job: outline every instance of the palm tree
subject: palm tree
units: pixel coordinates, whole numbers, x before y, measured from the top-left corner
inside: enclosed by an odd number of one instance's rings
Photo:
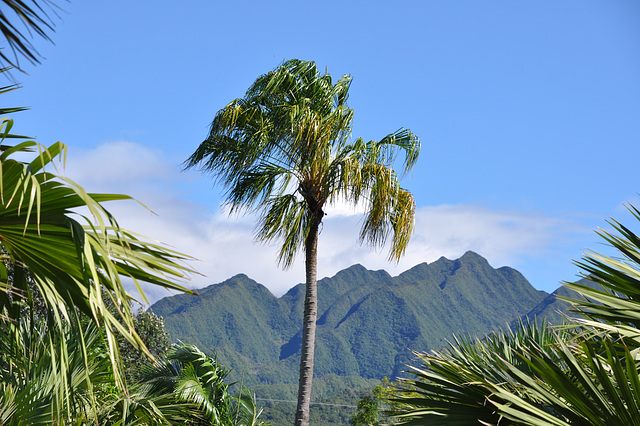
[[[143,367],[133,388],[133,403],[129,410],[131,419],[144,418],[144,411],[154,412],[148,408],[153,403],[166,419],[172,419],[177,425],[182,415],[180,424],[193,425],[255,426],[263,423],[258,419],[262,411],[257,409],[251,396],[246,390],[241,389],[238,398],[229,394],[229,385],[225,381],[228,371],[217,363],[215,359],[207,355],[193,345],[182,344],[171,347],[163,358]],[[164,401],[164,405],[160,406],[157,401]]]
[[[321,74],[313,61],[289,60],[273,71],[258,78],[242,98],[234,100],[216,114],[207,137],[185,163],[185,168],[199,166],[204,172],[213,174],[227,190],[227,202],[231,212],[261,211],[256,238],[261,241],[282,240],[278,261],[286,268],[290,267],[300,249],[305,251],[306,283],[299,390],[296,424],[308,424],[313,365],[317,304],[316,276],[318,231],[323,219],[325,206],[338,201],[364,204],[366,208],[365,218],[360,234],[360,241],[375,246],[382,245],[391,237],[390,259],[397,261],[404,252],[413,228],[415,206],[413,195],[399,186],[399,178],[392,168],[399,152],[404,152],[403,173],[408,172],[416,163],[420,148],[420,140],[408,130],[402,128],[378,141],[349,140],[354,112],[346,104],[351,80],[349,75],[342,76],[334,85],[330,73]]]

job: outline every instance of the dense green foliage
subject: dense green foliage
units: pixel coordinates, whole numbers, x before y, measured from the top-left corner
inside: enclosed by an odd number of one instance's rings
[[[371,393],[366,395],[358,402],[356,414],[351,417],[351,424],[355,426],[377,426],[379,423],[379,401],[381,397],[382,391],[380,387],[376,387]]]
[[[5,143],[8,138],[24,138],[10,133],[13,121],[6,117],[0,121],[0,202],[0,396],[0,425],[99,424],[145,424],[254,425],[259,413],[248,393],[237,398],[227,395],[222,373],[212,380],[210,370],[221,371],[220,366],[193,347],[188,350],[210,368],[194,369],[194,358],[176,365],[174,356],[179,348],[162,356],[168,343],[161,319],[150,313],[133,316],[129,306],[133,298],[124,288],[123,278],[131,279],[135,283],[146,282],[177,290],[186,290],[179,283],[191,269],[181,264],[187,257],[121,228],[101,203],[111,200],[127,200],[129,196],[106,194],[89,194],[72,180],[51,173],[65,157],[66,147],[60,142],[47,148],[29,141],[12,146]],[[136,368],[150,364],[152,354],[144,341],[159,358],[158,363],[169,360],[180,379],[177,388],[149,389],[147,380],[126,380]],[[30,163],[16,160],[14,155],[39,150]],[[203,384],[205,398],[197,398],[195,382]],[[141,289],[138,297],[145,300]]]
[[[133,321],[134,327],[139,336],[151,355],[156,358],[163,358],[169,349],[171,344],[169,335],[164,326],[164,319],[156,315],[149,310],[145,311],[140,307]],[[149,363],[150,359],[148,355],[143,351],[137,348],[121,337],[118,341],[121,361],[126,368],[125,372],[128,379],[134,379],[141,368]]]
[[[578,294],[579,298],[566,298],[578,316],[570,326],[552,330],[544,324],[527,324],[510,331],[493,334],[482,340],[458,339],[445,351],[419,355],[422,365],[412,368],[416,379],[407,379],[398,391],[396,413],[406,424],[425,425],[468,424],[479,423],[489,425],[553,425],[564,426],[580,424],[601,425],[640,425],[640,373],[638,359],[640,338],[640,237],[626,226],[612,220],[613,233],[602,231],[598,233],[618,252],[616,256],[604,256],[594,252],[587,253],[579,265],[589,283],[565,283],[567,288]],[[640,223],[640,211],[631,206],[630,211]]]
[[[94,323],[87,321],[57,324],[44,318],[37,319],[28,313],[16,322],[0,320],[0,424],[9,425],[29,424],[34,425],[64,424],[74,418],[95,421],[98,416],[96,392],[116,393],[108,352],[104,346],[104,340]],[[83,335],[84,342],[77,341],[77,335]],[[63,362],[59,361],[65,354],[68,358]]]
[[[229,391],[229,385],[225,379],[228,373],[214,358],[205,354],[195,346],[183,344],[171,347],[164,356],[153,363],[147,363],[143,368],[133,386],[137,399],[144,401],[162,401],[172,409],[176,409],[184,415],[181,424],[198,426],[213,425],[250,425],[259,424],[258,419],[260,411],[254,404],[252,396],[244,389],[239,389],[239,395],[233,397]],[[135,422],[137,418],[134,414],[128,422]]]
[[[104,336],[92,321],[80,315],[80,322],[63,322],[59,325],[51,319],[52,312],[44,308],[32,309],[19,298],[14,301],[15,308],[24,313],[18,321],[0,321],[0,421],[2,425],[38,424],[125,424],[250,425],[257,424],[260,411],[255,405],[251,395],[241,388],[234,396],[228,391],[229,385],[225,380],[227,372],[211,357],[188,345],[166,347],[168,340],[161,318],[149,313],[140,313],[134,322],[138,333],[158,358],[154,363],[142,352],[137,350],[124,339],[119,339],[120,345],[125,348],[125,356],[118,360],[129,380],[125,389],[115,386],[113,368]],[[62,366],[58,359],[64,355],[68,357]]]

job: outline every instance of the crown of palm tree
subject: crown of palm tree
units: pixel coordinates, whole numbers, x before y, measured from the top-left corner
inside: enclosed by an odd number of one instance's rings
[[[400,187],[399,178],[392,167],[400,152],[404,152],[403,175],[415,165],[420,151],[420,140],[407,129],[401,129],[378,141],[350,140],[353,111],[346,104],[351,80],[349,75],[342,76],[334,85],[330,74],[320,74],[314,62],[291,60],[273,71],[258,78],[243,98],[234,100],[218,112],[212,123],[208,137],[185,163],[186,168],[197,166],[214,176],[227,190],[227,201],[232,211],[260,211],[261,215],[257,230],[258,240],[283,239],[279,260],[286,267],[290,266],[308,234],[312,215],[319,214],[326,205],[341,200],[353,203],[364,203],[367,212],[360,235],[361,241],[376,246],[382,245],[392,236],[390,258],[397,260],[403,254],[413,227],[415,204],[411,193]]]

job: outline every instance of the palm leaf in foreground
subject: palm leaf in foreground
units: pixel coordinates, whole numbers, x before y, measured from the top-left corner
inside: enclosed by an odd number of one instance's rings
[[[526,348],[533,347],[546,348],[558,339],[558,335],[550,331],[546,325],[520,322],[512,329],[493,333],[482,339],[469,337],[455,338],[445,351],[426,354],[416,354],[422,363],[422,367],[410,367],[415,379],[402,380],[397,397],[392,400],[396,408],[390,413],[408,424],[472,424],[478,421],[482,421],[488,424],[497,424],[503,417],[488,400],[494,394],[493,385],[500,384],[508,389],[517,391],[517,380],[512,373],[505,370],[504,365],[509,363],[515,371],[524,374],[531,374],[531,369],[525,358],[519,356]]]
[[[261,411],[257,409],[251,396],[243,389],[237,398],[229,394],[229,385],[224,380],[229,372],[218,364],[215,359],[205,354],[193,345],[181,344],[170,349],[165,357],[144,368],[134,386],[134,397],[143,400],[165,396],[169,395],[174,402],[184,407],[183,412],[190,412],[191,420],[186,424],[239,425],[249,425],[261,424],[258,420]]]
[[[584,325],[599,330],[619,334],[625,337],[625,342],[631,349],[640,348],[640,237],[628,227],[612,218],[608,223],[613,229],[613,233],[599,229],[598,233],[610,247],[616,250],[617,256],[607,256],[594,252],[588,252],[579,264],[585,278],[597,284],[599,288],[593,288],[575,283],[564,283],[568,287],[581,295],[582,299],[566,299],[583,318],[579,322]],[[629,204],[628,209],[634,219],[640,222],[640,210]]]
[[[485,341],[476,342],[476,347],[487,351],[478,363],[478,350],[471,351],[458,341],[451,352],[423,356],[423,369],[414,369],[417,376],[404,391],[414,394],[398,400],[404,403],[399,411],[408,424],[471,424],[477,422],[488,425],[505,424],[530,425],[640,425],[640,382],[638,369],[640,308],[640,238],[626,226],[612,219],[613,232],[598,231],[608,244],[618,251],[619,257],[605,256],[591,252],[578,264],[583,270],[585,278],[597,284],[596,288],[568,282],[568,287],[580,294],[581,299],[566,299],[583,318],[576,319],[572,329],[554,332],[554,337],[545,344],[532,337],[522,340],[514,336],[508,337],[514,344],[490,347]],[[640,221],[640,211],[630,205],[630,210],[636,220]],[[485,361],[494,359],[490,366]]]
[[[79,321],[75,309],[90,317],[106,336],[116,383],[122,385],[121,368],[117,359],[117,344],[114,333],[120,333],[136,347],[145,350],[144,346],[134,330],[129,303],[132,297],[124,290],[123,278],[131,278],[138,286],[140,300],[145,301],[145,297],[139,283],[146,282],[177,291],[192,292],[180,284],[192,270],[183,263],[188,257],[120,228],[115,219],[101,204],[106,201],[131,199],[119,194],[90,194],[70,179],[52,174],[56,160],[62,161],[66,155],[66,147],[59,142],[46,149],[34,142],[23,142],[13,147],[6,147],[0,154],[0,240],[3,262],[0,262],[0,314],[13,321],[17,320],[12,305],[18,297],[30,303],[34,298],[29,284],[31,280],[52,314],[57,326],[62,327],[63,321]],[[39,150],[33,160],[27,163],[13,159],[14,154],[34,149]],[[105,289],[115,308],[115,314],[108,310],[101,289]],[[54,360],[64,372],[66,355]],[[9,125],[0,127],[5,130],[2,140],[7,136]],[[86,348],[81,344],[79,350],[86,356]],[[3,121],[11,124],[10,118]],[[81,333],[79,341],[84,339]]]

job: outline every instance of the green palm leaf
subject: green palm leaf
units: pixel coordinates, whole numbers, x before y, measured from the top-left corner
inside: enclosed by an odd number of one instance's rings
[[[65,323],[79,324],[79,312],[91,319],[104,335],[115,384],[124,390],[124,385],[115,334],[120,334],[141,350],[148,352],[134,329],[130,305],[132,297],[124,288],[123,278],[132,279],[138,286],[138,296],[141,301],[147,300],[139,282],[146,282],[174,290],[191,292],[181,284],[192,270],[184,263],[188,257],[119,227],[117,221],[101,204],[106,201],[131,199],[119,194],[90,194],[70,179],[52,173],[57,167],[62,168],[67,148],[58,142],[47,149],[33,142],[23,142],[0,152],[0,241],[3,262],[0,262],[0,314],[5,321],[18,321],[22,312],[13,308],[16,301],[21,299],[31,306],[35,298],[33,292],[37,291],[51,315],[52,326],[61,329]],[[70,396],[71,360],[79,354],[88,364],[87,337],[79,325],[74,340],[80,342],[70,354],[67,345],[55,345],[53,341],[49,342],[49,359],[59,377],[59,386],[52,387],[54,404],[67,407]],[[33,160],[27,163],[12,158],[15,154],[34,149],[38,151]],[[8,136],[12,121],[4,118],[2,140]],[[90,384],[90,376],[84,377]],[[106,309],[109,304],[114,310]]]
[[[144,368],[139,377],[138,382],[134,387],[134,398],[142,400],[150,399],[169,398],[192,414],[192,419],[200,419],[201,423],[196,424],[227,425],[252,425],[259,424],[258,418],[261,412],[256,407],[251,396],[243,390],[239,397],[233,397],[228,392],[229,386],[224,380],[228,372],[211,357],[205,354],[193,345],[181,344],[170,349],[164,358]]]
[[[422,367],[411,367],[410,371],[416,378],[402,381],[402,385],[397,391],[397,396],[393,401],[396,407],[391,414],[401,419],[403,424],[461,425],[482,422],[486,424],[506,424],[502,414],[489,402],[495,394],[495,385],[504,388],[516,395],[521,395],[518,384],[518,376],[532,376],[532,369],[525,355],[530,347],[547,349],[558,340],[559,336],[548,328],[546,324],[519,323],[515,328],[493,333],[482,339],[469,337],[455,338],[450,344],[446,351],[427,354],[417,354],[422,363]],[[568,338],[567,330],[561,334],[562,338]],[[508,363],[512,370],[504,369]]]
[[[97,404],[95,390],[112,381],[112,367],[104,348],[102,335],[93,322],[85,320],[62,322],[59,328],[43,310],[37,316],[23,302],[17,301],[10,307],[23,314],[15,321],[0,321],[0,333],[3,337],[0,341],[0,376],[3,396],[0,400],[0,419],[3,425],[22,424],[66,424],[70,418],[94,418]]]
[[[528,332],[517,331],[502,338],[489,337],[472,345],[465,341],[456,341],[447,353],[422,356],[423,368],[413,368],[418,379],[407,382],[404,397],[398,398],[400,416],[409,424],[480,424],[555,425],[640,425],[639,331],[640,316],[640,240],[630,228],[612,219],[611,224],[615,232],[598,231],[607,243],[618,252],[617,258],[589,252],[579,264],[585,276],[594,286],[567,282],[582,298],[566,298],[582,316],[561,330],[543,332],[554,338],[541,340]],[[640,211],[631,205],[629,209],[635,219],[640,221]]]
[[[625,342],[633,348],[640,347],[640,260],[640,238],[628,227],[615,220],[611,219],[608,223],[612,226],[614,232],[599,230],[598,233],[610,247],[616,250],[619,256],[606,256],[593,252],[588,252],[582,261],[577,263],[583,271],[584,277],[596,285],[592,287],[575,283],[565,283],[566,286],[581,295],[581,299],[566,299],[583,318],[579,322],[586,326],[622,335],[626,338]],[[631,205],[627,207],[634,219],[640,222],[640,210]]]

